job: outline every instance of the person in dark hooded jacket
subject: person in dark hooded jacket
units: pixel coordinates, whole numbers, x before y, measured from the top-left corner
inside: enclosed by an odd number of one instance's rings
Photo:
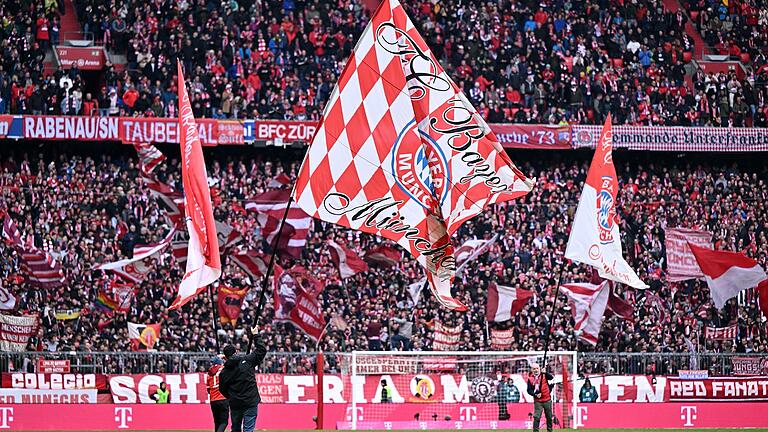
[[[238,355],[236,348],[232,345],[225,346],[223,352],[225,359],[224,367],[219,374],[219,390],[229,401],[231,424],[231,432],[253,432],[258,412],[258,405],[261,400],[256,381],[254,368],[262,362],[266,354],[266,347],[258,336],[258,327],[253,327],[251,331],[252,342],[256,349],[246,355]]]

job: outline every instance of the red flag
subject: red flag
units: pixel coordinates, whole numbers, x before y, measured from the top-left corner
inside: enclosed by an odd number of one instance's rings
[[[179,287],[178,296],[169,309],[178,309],[221,276],[221,265],[215,220],[213,216],[210,193],[201,145],[196,124],[185,85],[180,61],[177,66],[178,73],[179,111],[179,136],[182,158],[182,175],[185,198],[185,209],[189,239],[186,272]]]
[[[533,291],[498,285],[494,282],[489,285],[486,309],[486,317],[487,321],[496,322],[501,322],[508,321],[523,309],[523,308],[533,296]]]
[[[329,251],[333,262],[339,270],[339,272],[342,278],[348,278],[360,272],[368,271],[368,266],[358,255],[351,251],[345,246],[338,244],[331,240],[328,241]]]
[[[758,285],[757,289],[758,297],[758,305],[764,316],[768,317],[768,278]]]
[[[317,340],[322,333],[325,323],[319,302],[317,298],[323,287],[318,281],[311,277],[308,271],[299,265],[286,270],[276,265],[274,271],[273,287],[274,299],[275,320],[291,323],[308,335],[312,339]]]
[[[241,254],[235,254],[230,256],[233,263],[239,267],[254,281],[258,278],[264,276],[266,273],[269,258],[258,252],[252,251],[248,251]]]
[[[633,306],[623,299],[617,296],[612,287],[610,294],[607,307],[607,311],[615,314],[621,318],[628,321],[633,321],[634,317],[634,310]]]
[[[377,9],[357,44],[330,98],[296,180],[294,196],[298,205],[313,217],[392,240],[409,252],[425,269],[430,288],[440,303],[449,309],[466,310],[465,306],[452,297],[451,290],[457,264],[450,238],[464,222],[479,214],[489,205],[527,195],[533,184],[514,165],[486,123],[443,69],[397,0],[390,0]]]
[[[393,246],[379,245],[371,248],[366,251],[364,258],[369,263],[383,267],[393,267],[399,264],[402,260],[402,253]]]
[[[249,290],[246,288],[238,290],[220,285],[218,295],[218,305],[219,319],[222,325],[230,323],[234,326],[236,326],[241,312],[243,300]]]
[[[290,185],[291,181],[290,177],[284,173],[280,173],[274,178],[269,181],[267,185],[268,188],[278,189]]]
[[[720,310],[729,299],[736,297],[740,291],[755,287],[768,278],[765,272],[754,259],[747,257],[742,253],[723,251],[717,251],[688,244],[705,276],[714,304]]]

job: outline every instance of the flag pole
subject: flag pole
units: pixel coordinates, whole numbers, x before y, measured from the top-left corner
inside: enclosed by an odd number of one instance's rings
[[[562,275],[566,264],[565,260],[562,261],[555,290],[551,314],[550,313],[550,318],[547,324],[547,332],[545,336],[545,341],[544,358],[542,367],[546,374],[547,356],[552,330],[554,317],[556,309],[559,291],[560,286],[562,281]]]
[[[218,307],[216,302],[214,300],[213,286],[211,283],[208,288],[211,304],[211,315],[214,332],[216,347],[217,354],[221,353],[221,349],[218,335],[219,325],[219,321],[217,318],[217,311]]]
[[[269,283],[269,277],[271,276],[274,265],[278,247],[282,234],[283,229],[293,200],[293,192],[289,197],[283,217],[280,223],[274,243],[272,246],[272,251],[265,275],[262,284],[262,288],[256,309],[256,315],[254,321],[253,326],[258,326],[259,320],[263,307]],[[253,338],[249,338],[248,348],[248,352],[250,352]]]

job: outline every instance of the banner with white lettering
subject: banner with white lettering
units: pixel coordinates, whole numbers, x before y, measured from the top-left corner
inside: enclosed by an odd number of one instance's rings
[[[613,144],[615,148],[625,148],[633,150],[652,151],[696,151],[721,152],[768,151],[768,129],[762,128],[728,128],[706,127],[681,127],[635,126],[613,126]],[[595,147],[600,137],[601,126],[575,125],[572,128],[572,144],[573,148]]]
[[[490,124],[489,126],[496,136],[499,142],[503,147],[508,148],[547,149],[557,150],[564,149],[571,149],[571,126],[561,126],[530,124]]]
[[[673,282],[699,278],[703,278],[704,276],[695,258],[688,245],[689,242],[695,246],[711,248],[712,233],[700,230],[683,228],[668,228],[665,232],[665,239],[667,262],[667,280]]]
[[[23,139],[44,140],[108,141],[118,141],[131,144],[139,142],[154,143],[178,143],[178,120],[171,118],[94,117],[72,116],[23,116]],[[241,145],[245,143],[243,123],[239,121],[229,121],[209,119],[198,119],[197,124],[201,144],[205,146],[228,145]]]
[[[36,334],[39,322],[37,315],[21,316],[0,315],[0,351],[25,351],[30,337]]]
[[[96,389],[76,390],[45,390],[23,389],[6,389],[4,388],[0,390],[0,400],[2,404],[93,404],[98,403],[98,392]]]
[[[705,338],[709,340],[719,340],[717,341],[735,340],[737,336],[738,332],[738,328],[736,324],[725,327],[717,327],[705,326]]]
[[[358,356],[356,359],[355,369],[357,375],[386,374],[413,374],[417,372],[417,365],[415,360],[404,357],[368,356]]]
[[[60,373],[3,373],[0,377],[0,387],[5,388],[50,390],[61,390],[88,389],[107,390],[107,376],[102,374]]]
[[[669,378],[669,402],[694,401],[763,401],[768,400],[768,378],[717,378],[702,380],[682,380],[675,378]]]
[[[768,356],[754,357],[731,357],[733,375],[740,376],[768,376]]]

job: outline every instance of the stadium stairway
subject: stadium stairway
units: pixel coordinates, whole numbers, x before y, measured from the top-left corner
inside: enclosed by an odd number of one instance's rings
[[[84,39],[81,26],[77,18],[77,15],[73,0],[64,0],[64,5],[65,9],[64,13],[61,17],[61,41]]]
[[[694,52],[694,60],[702,60],[704,54],[709,54],[715,52],[706,43],[699,32],[694,25],[692,17],[688,13],[688,11],[684,9],[678,0],[663,0],[663,3],[666,9],[674,13],[681,9],[688,18],[688,20],[685,25],[685,32],[693,39],[695,47]]]

